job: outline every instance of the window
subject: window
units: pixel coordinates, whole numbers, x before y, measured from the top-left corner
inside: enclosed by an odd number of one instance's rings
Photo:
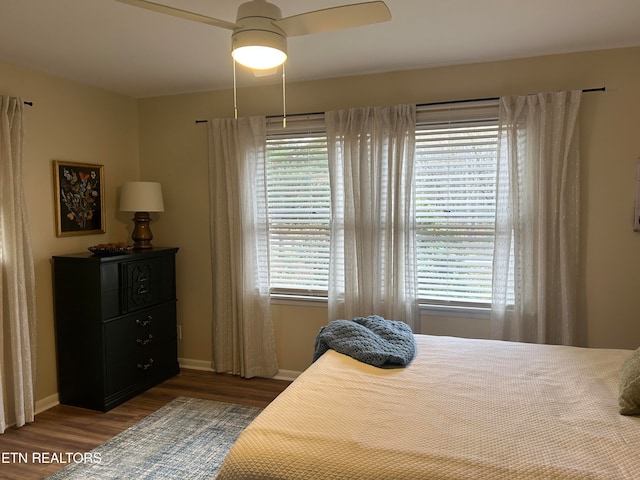
[[[419,295],[423,303],[471,306],[487,306],[491,301],[494,234],[496,168],[497,164],[498,116],[497,104],[474,104],[469,105],[428,107],[418,110],[416,133],[416,234]]]
[[[488,306],[491,300],[492,265],[495,205],[495,185],[498,125],[496,103],[474,104],[419,107],[416,128],[416,231],[419,293],[422,303],[466,307]],[[276,293],[327,296],[329,248],[330,197],[326,135],[322,115],[294,119],[284,130],[277,121],[268,123],[267,158],[267,177],[270,232],[271,292]]]
[[[267,195],[269,222],[271,293],[327,296],[328,283],[330,199],[327,144],[323,116],[298,117],[289,123],[285,131],[276,121],[268,123],[267,154]]]

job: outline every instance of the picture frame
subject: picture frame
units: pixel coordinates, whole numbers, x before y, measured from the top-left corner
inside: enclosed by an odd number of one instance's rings
[[[104,195],[104,165],[70,162],[53,160],[56,225],[56,233],[58,237],[82,235],[106,233],[105,220]]]

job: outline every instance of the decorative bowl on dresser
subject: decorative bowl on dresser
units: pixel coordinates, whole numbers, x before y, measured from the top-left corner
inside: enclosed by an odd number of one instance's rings
[[[116,406],[178,373],[175,270],[175,255],[179,248],[153,248],[148,250],[131,250],[117,255],[97,255],[87,252],[53,257],[54,296],[59,395],[62,404],[106,411]]]

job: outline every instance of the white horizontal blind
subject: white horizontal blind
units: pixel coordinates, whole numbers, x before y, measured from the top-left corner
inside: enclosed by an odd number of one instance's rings
[[[422,303],[458,307],[477,306],[486,307],[491,303],[491,285],[494,232],[498,108],[495,102],[418,108],[416,134],[416,231],[419,292]],[[323,114],[289,118],[287,128],[283,129],[280,119],[269,121],[267,129],[267,179],[270,239],[271,292],[277,293],[326,296],[328,283],[330,198],[326,134]]]
[[[494,236],[496,165],[498,125],[498,103],[474,104],[442,106],[419,109],[416,136],[416,232],[419,292],[421,303],[466,306],[488,306],[491,301],[492,267]]]
[[[271,293],[282,293],[326,296],[328,282],[330,199],[327,144],[323,115],[289,118],[285,130],[279,120],[270,121],[267,126],[267,187],[269,224]]]

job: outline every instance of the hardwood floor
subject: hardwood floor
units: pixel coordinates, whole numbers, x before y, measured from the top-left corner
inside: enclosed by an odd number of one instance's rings
[[[59,405],[37,415],[35,422],[18,429],[13,427],[0,436],[0,480],[21,480],[42,479],[63,468],[65,464],[51,462],[52,454],[81,453],[87,452],[134,424],[178,396],[194,397],[253,406],[265,407],[291,382],[259,378],[247,379],[229,375],[183,369],[180,374],[113,409],[106,413],[62,405]],[[34,452],[42,461],[32,462]],[[51,456],[48,462],[44,455]]]

